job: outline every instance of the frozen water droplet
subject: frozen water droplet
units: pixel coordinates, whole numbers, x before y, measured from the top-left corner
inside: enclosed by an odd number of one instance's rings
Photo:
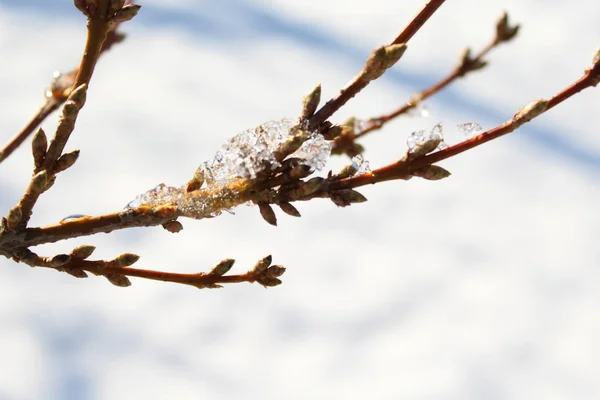
[[[359,154],[355,156],[354,156],[351,161],[352,161],[352,167],[357,170],[360,168],[364,161],[363,155]]]
[[[410,134],[407,140],[407,144],[410,151],[412,151],[419,145],[424,142],[425,131],[423,130],[417,130],[419,131],[415,131]]]
[[[365,160],[363,156],[359,154],[352,158],[352,166],[358,171],[355,173],[359,175],[371,171],[369,161]]]
[[[443,140],[443,127],[442,123],[438,123],[430,131],[427,139],[430,140]]]
[[[79,219],[89,217],[89,215],[79,214],[71,214],[64,218],[60,221],[61,224],[64,223]]]
[[[443,150],[449,147],[446,143],[442,140],[439,144],[437,148],[439,150]]]
[[[425,118],[429,117],[430,113],[426,104],[419,104],[412,108],[408,111],[408,112],[410,116]]]
[[[469,138],[473,137],[478,132],[482,131],[482,127],[478,123],[472,122],[468,122],[461,124],[457,125],[458,129],[466,136]]]

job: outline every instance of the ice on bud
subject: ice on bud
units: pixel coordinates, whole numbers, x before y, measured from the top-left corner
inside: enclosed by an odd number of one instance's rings
[[[359,154],[352,158],[352,166],[356,171],[357,176],[371,171],[369,161],[365,160],[363,156]]]
[[[424,137],[426,132],[423,130],[417,130],[419,131],[415,131],[410,134],[407,140],[407,145],[410,151],[413,151],[418,145],[424,141]]]
[[[215,155],[212,160],[203,162],[199,167],[203,172],[208,186],[221,186],[241,178],[254,179],[260,172],[274,170],[281,165],[275,158],[275,152],[293,135],[292,128],[296,126],[296,121],[289,119],[284,119],[277,121],[270,121],[255,128],[246,130],[228,140]],[[302,165],[306,165],[315,170],[319,170],[324,167],[331,153],[331,143],[325,140],[321,134],[316,132],[309,132],[308,139],[293,153],[293,157],[299,159]]]
[[[463,134],[469,138],[475,136],[478,132],[482,131],[482,127],[478,123],[472,122],[466,122],[468,123],[464,123],[457,125],[457,127]]]
[[[442,123],[438,123],[428,132],[420,130],[414,132],[408,137],[407,142],[409,152],[415,156],[425,155],[438,148],[443,141],[443,128]]]

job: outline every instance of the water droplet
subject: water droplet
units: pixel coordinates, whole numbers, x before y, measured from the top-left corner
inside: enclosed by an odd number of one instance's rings
[[[425,118],[429,117],[430,113],[428,109],[427,105],[421,103],[412,108],[408,111],[408,115],[418,117]]]
[[[478,123],[472,122],[468,122],[461,124],[457,125],[458,129],[466,136],[470,138],[477,134],[478,132],[482,131],[482,127]]]
[[[60,221],[61,224],[75,220],[83,218],[87,218],[91,216],[87,215],[81,214],[71,214],[64,218]]]

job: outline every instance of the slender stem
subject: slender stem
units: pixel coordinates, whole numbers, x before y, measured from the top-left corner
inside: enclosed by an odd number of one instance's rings
[[[0,149],[0,163],[10,156],[31,134],[47,117],[59,107],[62,102],[54,97],[49,97],[46,101],[37,111],[28,123],[12,138],[9,141],[1,151]]]
[[[385,181],[410,178],[412,171],[431,165],[464,152],[478,146],[512,132],[522,125],[513,119],[498,126],[462,142],[430,154],[410,160],[405,159],[361,175],[356,176],[337,181],[331,182],[329,186],[329,191],[353,188]],[[584,76],[548,100],[548,104],[545,110],[538,116],[583,90],[587,88],[596,86],[600,80],[600,62],[586,70]],[[324,197],[328,193],[318,192],[312,197]]]
[[[456,80],[465,76],[477,69],[462,69],[459,65],[452,70],[449,74],[429,87],[419,92],[412,95],[410,100],[400,107],[390,113],[368,119],[363,129],[355,133],[354,139],[362,137],[373,131],[381,129],[386,123],[395,118],[406,113],[410,110],[416,107],[425,100],[440,92]],[[482,62],[484,57],[501,42],[494,38],[470,60],[474,63]]]
[[[0,164],[11,155],[36,129],[49,115],[60,107],[66,100],[68,96],[68,88],[61,85],[53,96],[49,97],[27,124],[12,138],[9,141],[0,152]],[[110,49],[113,45],[122,41],[124,36],[116,31],[116,27],[109,32],[101,50],[101,54]],[[72,76],[72,79],[67,79],[66,84],[74,85],[74,77],[78,74],[76,69],[61,76],[66,77]]]
[[[368,85],[369,81],[363,79],[360,73],[344,88],[340,92],[321,107],[309,120],[309,126],[313,127],[317,127],[329,118],[347,102]],[[446,0],[430,0],[425,4],[423,8],[400,33],[390,44],[396,44],[407,43],[444,2]]]

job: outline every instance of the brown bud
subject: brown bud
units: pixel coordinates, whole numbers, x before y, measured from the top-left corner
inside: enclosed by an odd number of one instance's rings
[[[45,170],[38,173],[32,178],[31,185],[31,189],[39,193],[43,192],[46,189],[48,180],[48,175],[46,171]]]
[[[283,202],[279,204],[280,209],[283,211],[287,214],[296,217],[301,217],[301,215],[297,209],[290,203],[286,202]]]
[[[81,84],[81,85],[74,89],[70,94],[68,98],[68,100],[73,102],[77,107],[79,109],[80,109],[84,106],[86,99],[86,97],[88,86],[87,84]]]
[[[319,104],[321,95],[321,86],[319,83],[303,100],[303,109],[301,115],[301,120],[309,119],[315,112]]]
[[[286,269],[285,267],[278,265],[274,265],[270,267],[264,272],[264,276],[266,276],[270,278],[277,278],[281,276],[285,273]]]
[[[499,42],[503,42],[512,40],[516,36],[518,32],[520,27],[518,24],[513,26],[509,26],[509,18],[507,13],[503,11],[503,13],[497,22],[496,29],[496,40]]]
[[[115,13],[111,20],[113,22],[118,23],[122,23],[130,20],[137,15],[142,5],[130,4],[125,6]]]
[[[512,122],[519,126],[528,122],[535,118],[544,112],[547,108],[548,104],[548,100],[543,99],[539,99],[530,103],[518,110],[512,118]]]
[[[108,13],[110,17],[111,16],[117,12],[118,10],[122,9],[125,3],[125,0],[110,0],[109,9]]]
[[[214,267],[213,267],[209,273],[211,275],[223,276],[225,274],[230,270],[235,262],[235,260],[233,259],[225,259],[220,262]]]
[[[265,221],[274,226],[277,226],[277,219],[273,209],[268,203],[263,202],[259,202],[258,205],[260,212],[261,215]]]
[[[257,274],[257,275],[262,273],[271,265],[272,261],[272,256],[268,255],[257,262],[253,268],[250,272],[253,274]]]
[[[57,161],[54,168],[54,172],[55,174],[65,170],[71,167],[77,160],[80,154],[80,150],[74,150],[74,151],[61,155]]]
[[[288,171],[286,174],[290,179],[300,179],[306,177],[312,173],[312,170],[310,166],[302,164],[298,164]]]
[[[335,179],[342,179],[347,178],[353,176],[357,173],[358,169],[356,167],[355,169],[355,164],[349,164],[342,168],[339,173],[335,175]]]
[[[316,177],[309,179],[302,187],[303,193],[305,196],[313,193],[319,190],[322,185],[324,181],[324,179],[320,177]]]
[[[78,267],[74,267],[76,268],[65,268],[64,271],[65,272],[68,274],[77,278],[87,278],[88,276],[86,272],[80,268]]]
[[[61,254],[54,256],[50,261],[50,265],[53,267],[60,267],[67,263],[71,260],[71,256],[66,254]]]
[[[45,133],[42,128],[39,128],[34,135],[32,141],[32,153],[34,161],[35,168],[37,169],[41,168],[45,158],[47,150],[47,138]]]
[[[363,80],[370,81],[379,78],[384,72],[398,61],[404,53],[407,47],[406,44],[395,44],[387,46],[383,46],[373,51],[367,61],[362,73]]]
[[[162,224],[163,228],[169,232],[173,233],[177,233],[183,230],[183,226],[180,222],[175,220],[171,220]]]
[[[96,247],[91,245],[81,245],[72,250],[70,256],[74,258],[81,259],[87,259],[95,251]]]
[[[322,133],[324,138],[327,140],[332,140],[341,135],[343,131],[342,127],[338,125],[333,125],[328,129],[324,132]]]
[[[124,253],[120,255],[114,260],[114,266],[117,267],[128,267],[132,265],[139,260],[140,256],[132,253]]]
[[[265,288],[270,287],[274,287],[279,285],[283,282],[280,279],[276,278],[272,278],[264,276],[263,276],[256,280],[260,284]]]
[[[445,169],[439,166],[435,165],[430,165],[423,168],[418,169],[413,172],[413,176],[419,177],[423,178],[427,180],[440,180],[448,177],[452,174]]]
[[[71,101],[66,101],[62,109],[62,118],[68,120],[74,120],[79,112],[79,108],[75,103]]]
[[[8,229],[13,231],[16,230],[22,219],[22,210],[19,204],[11,208],[7,216],[6,221],[6,225]]]
[[[105,275],[106,279],[112,284],[118,287],[127,287],[131,286],[131,281],[126,276],[119,274],[109,274]]]

